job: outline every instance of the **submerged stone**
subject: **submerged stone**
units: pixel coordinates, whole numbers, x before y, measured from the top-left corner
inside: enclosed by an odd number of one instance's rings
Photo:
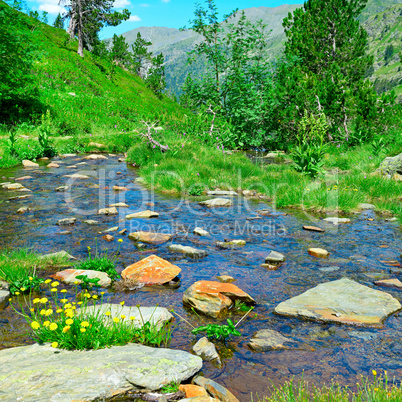
[[[234,191],[217,190],[207,191],[207,195],[212,196],[238,196],[238,194]]]
[[[60,219],[57,223],[57,225],[74,225],[76,223],[77,219],[75,218],[63,218],[65,219]]]
[[[399,279],[395,278],[391,278],[393,279],[387,279],[379,280],[374,282],[376,285],[385,287],[398,289],[402,289],[402,283]]]
[[[168,241],[172,238],[171,234],[148,232],[140,231],[138,232],[129,233],[128,238],[135,241],[138,241],[150,244],[154,244],[156,245],[164,243]]]
[[[207,361],[218,360],[219,364],[220,363],[220,359],[216,349],[215,345],[206,338],[208,337],[201,337],[203,338],[199,339],[193,347],[193,351],[204,360]]]
[[[284,344],[286,343],[293,342],[293,340],[285,337],[278,332],[270,329],[263,329],[256,332],[253,336],[248,345],[252,349],[258,352],[260,352],[277,349],[285,349],[289,348]]]
[[[280,253],[275,251],[271,251],[269,255],[265,258],[265,262],[268,263],[281,263],[285,261],[286,259],[284,255]]]
[[[330,217],[326,218],[325,217],[324,221],[331,223],[334,225],[336,225],[345,223],[349,223],[352,221],[348,218]]]
[[[118,210],[114,207],[110,207],[112,208],[108,208],[100,209],[98,212],[99,215],[116,215],[118,214]]]
[[[326,258],[329,256],[329,252],[327,250],[320,248],[311,248],[309,249],[308,250],[308,254],[317,258]]]
[[[219,248],[226,249],[232,249],[242,247],[246,245],[246,241],[244,240],[230,240],[232,241],[221,242],[217,242],[216,244]]]
[[[197,249],[189,246],[185,246],[177,244],[173,244],[168,246],[169,251],[176,253],[181,253],[193,258],[201,258],[205,257],[209,254],[204,250]]]
[[[147,211],[143,211],[127,215],[126,215],[125,219],[130,220],[130,219],[141,218],[151,218],[158,217],[159,215],[159,213],[149,210],[145,210]]]
[[[148,347],[138,344],[128,344],[124,346],[115,346],[103,349],[83,351],[71,351],[55,349],[47,345],[33,345],[0,350],[0,398],[15,401],[19,400],[41,402],[54,400],[65,401],[83,401],[106,400],[132,390],[142,390],[154,391],[174,381],[179,383],[191,377],[202,368],[202,359],[185,351]]]
[[[205,201],[199,203],[200,205],[204,205],[208,207],[227,207],[232,206],[233,202],[229,199],[221,198],[216,198],[214,199],[213,199]]]
[[[197,227],[196,227],[193,232],[195,234],[201,236],[209,236],[209,232],[208,232],[205,230],[201,228]]]
[[[381,326],[384,320],[391,314],[401,309],[401,305],[398,300],[387,293],[372,289],[347,278],[321,284],[299,295],[281,303],[275,309],[275,313],[286,316],[294,316],[318,321],[329,322],[337,322],[352,325],[356,325]]]

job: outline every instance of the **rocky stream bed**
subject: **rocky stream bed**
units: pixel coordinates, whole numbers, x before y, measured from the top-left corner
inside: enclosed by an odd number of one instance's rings
[[[89,248],[115,252],[120,247],[117,269],[146,286],[134,290],[118,291],[106,287],[105,295],[111,303],[125,302],[125,306],[159,306],[176,311],[195,326],[205,323],[225,323],[228,316],[237,321],[243,313],[232,313],[235,298],[255,306],[255,311],[238,327],[242,337],[232,337],[225,343],[215,342],[219,358],[202,362],[192,349],[202,335],[195,336],[186,322],[177,318],[169,348],[180,352],[162,350],[151,352],[138,345],[129,345],[125,360],[119,357],[119,348],[94,351],[99,367],[66,351],[56,352],[45,346],[34,345],[27,334],[28,326],[8,305],[8,292],[0,290],[4,300],[0,305],[0,400],[15,400],[20,396],[15,388],[26,372],[26,385],[34,376],[57,397],[51,400],[93,400],[110,391],[127,390],[133,384],[153,390],[159,389],[158,376],[165,382],[182,368],[183,380],[199,372],[228,389],[239,401],[250,401],[250,393],[264,395],[271,384],[280,384],[293,377],[317,384],[330,383],[332,379],[352,387],[362,375],[368,375],[372,369],[387,370],[389,378],[402,379],[402,355],[400,302],[402,294],[401,229],[398,223],[376,215],[369,204],[339,223],[333,215],[317,216],[291,211],[274,211],[268,201],[218,190],[206,196],[183,199],[156,194],[143,186],[135,170],[127,165],[121,155],[67,156],[27,167],[0,171],[0,248],[14,248],[30,246],[42,255],[64,250],[77,259],[85,258]],[[68,382],[64,391],[58,389],[54,374],[71,365],[71,377],[76,375],[74,362],[81,359],[83,367],[92,366],[88,382],[102,381],[97,393],[83,383]],[[68,388],[82,391],[72,395],[63,393]],[[171,286],[160,285],[179,277]],[[149,358],[141,361],[140,351]],[[150,381],[143,384],[144,372]],[[42,366],[42,374],[34,372]],[[137,367],[139,359],[145,366]],[[74,296],[73,289],[66,297]]]

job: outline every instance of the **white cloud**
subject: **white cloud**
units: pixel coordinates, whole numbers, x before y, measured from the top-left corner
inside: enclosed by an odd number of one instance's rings
[[[40,11],[44,11],[47,12],[52,15],[57,15],[57,14],[65,12],[65,9],[57,4],[46,3],[40,5],[39,8]]]
[[[131,15],[128,21],[133,22],[137,22],[141,21],[141,18],[137,15]]]
[[[117,8],[123,8],[128,6],[132,4],[131,3],[129,0],[115,0],[114,3],[114,7]]]

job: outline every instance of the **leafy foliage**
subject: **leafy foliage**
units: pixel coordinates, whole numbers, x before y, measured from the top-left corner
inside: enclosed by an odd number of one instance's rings
[[[42,108],[38,99],[38,90],[31,73],[32,66],[36,57],[35,52],[35,47],[31,40],[32,34],[26,27],[23,15],[0,0],[0,18],[1,22],[0,27],[0,123],[17,123],[32,112]]]
[[[231,124],[235,134],[225,141],[225,145],[243,148],[262,146],[267,132],[267,123],[269,119],[269,103],[271,85],[268,72],[268,65],[264,54],[267,38],[266,27],[261,21],[253,25],[245,16],[244,12],[237,16],[236,11],[226,19],[222,26],[219,22],[217,8],[213,0],[206,0],[206,9],[197,3],[195,14],[195,19],[191,21],[192,29],[203,36],[203,40],[189,55],[189,63],[193,62],[197,58],[204,56],[208,63],[209,71],[204,77],[196,79],[189,75],[186,80],[181,99],[182,104],[198,112],[204,112],[207,108],[222,117]],[[209,134],[215,138],[215,132]]]
[[[217,324],[210,324],[193,329],[191,332],[195,335],[199,334],[201,332],[205,332],[208,339],[215,339],[224,341],[231,335],[237,336],[241,336],[241,334],[235,327],[231,319],[227,319],[227,325],[221,324],[223,325]]]

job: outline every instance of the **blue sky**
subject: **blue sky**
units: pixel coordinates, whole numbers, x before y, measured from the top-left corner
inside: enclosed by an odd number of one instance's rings
[[[101,33],[102,38],[112,37],[114,33],[119,34],[143,26],[161,26],[173,28],[179,28],[188,25],[188,21],[193,18],[193,14],[196,0],[115,0],[115,7],[117,10],[127,8],[131,13],[130,20],[124,22],[117,27],[109,27],[104,29]],[[236,8],[240,9],[254,7],[276,7],[282,4],[289,4],[289,2],[279,0],[214,0],[221,15],[227,14],[231,11]],[[49,12],[49,22],[52,22],[54,18],[62,8],[59,5],[59,0],[27,0],[28,6],[34,10]],[[301,1],[294,0],[291,4],[301,3]],[[203,5],[205,0],[197,0]]]

